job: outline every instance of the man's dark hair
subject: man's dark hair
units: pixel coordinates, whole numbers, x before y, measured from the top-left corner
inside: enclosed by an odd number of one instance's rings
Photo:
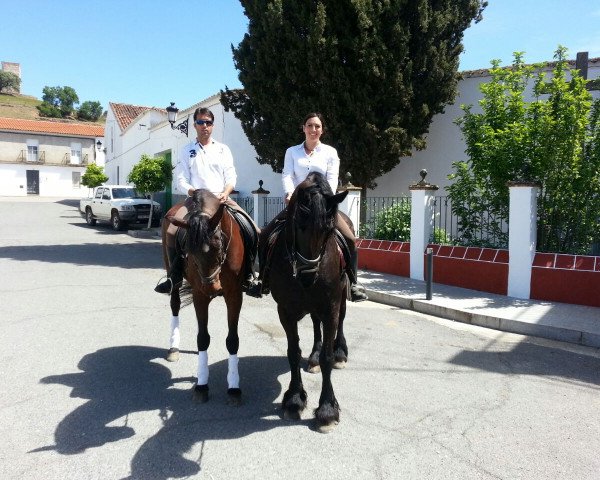
[[[195,110],[193,118],[195,122],[196,121],[198,116],[206,115],[210,117],[212,122],[214,122],[214,115],[210,109],[202,107],[203,108],[198,108]]]

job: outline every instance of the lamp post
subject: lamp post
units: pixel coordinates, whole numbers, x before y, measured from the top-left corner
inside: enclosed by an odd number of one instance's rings
[[[178,130],[186,135],[186,138],[188,135],[188,118],[184,121],[177,125],[174,125],[177,119],[177,114],[179,110],[176,106],[174,102],[170,102],[170,106],[166,107],[167,115],[168,120],[171,125],[171,129]]]

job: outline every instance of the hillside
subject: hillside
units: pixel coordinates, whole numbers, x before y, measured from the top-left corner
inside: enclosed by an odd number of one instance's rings
[[[21,119],[72,122],[77,120],[73,119],[56,119],[44,117],[40,117],[36,106],[42,103],[40,100],[32,96],[22,95],[18,95],[0,94],[0,117],[16,118]],[[103,116],[95,123],[104,124],[105,122],[105,117]]]

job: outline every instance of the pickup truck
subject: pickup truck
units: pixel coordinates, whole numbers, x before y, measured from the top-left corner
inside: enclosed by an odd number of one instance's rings
[[[152,219],[151,226],[156,227],[160,224],[162,213],[161,205],[157,202],[153,202],[137,192],[133,187],[120,185],[103,185],[95,188],[91,197],[80,200],[80,212],[90,226],[95,225],[98,220],[109,221],[114,230],[122,230],[127,224],[147,224],[150,211],[150,207],[152,203]]]

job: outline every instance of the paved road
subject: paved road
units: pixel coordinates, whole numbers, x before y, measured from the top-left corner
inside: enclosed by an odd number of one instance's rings
[[[303,374],[310,408],[299,423],[282,420],[278,404],[289,381],[285,339],[271,299],[246,299],[241,318],[240,370],[245,400],[241,408],[226,405],[226,363],[224,306],[221,300],[213,302],[209,356],[212,398],[208,404],[196,405],[189,399],[195,372],[195,328],[191,306],[182,312],[184,358],[172,365],[162,359],[168,339],[168,301],[151,290],[162,273],[159,242],[113,232],[106,226],[88,227],[78,215],[74,201],[30,200],[0,199],[0,303],[1,307],[0,472],[1,479],[165,479],[169,478],[240,479],[600,479],[600,360],[596,350],[517,336],[456,323],[369,302],[349,306],[346,330],[351,357],[347,369],[334,372],[333,382],[342,410],[341,422],[333,433],[326,435],[315,432],[310,414],[319,399],[320,375]],[[310,349],[311,325],[307,319],[300,324],[304,352]]]

